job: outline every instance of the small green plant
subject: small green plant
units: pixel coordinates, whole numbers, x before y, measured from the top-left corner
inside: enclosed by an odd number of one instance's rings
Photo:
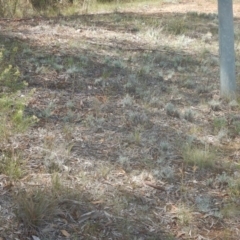
[[[182,151],[184,162],[191,165],[195,165],[199,167],[200,168],[210,168],[214,167],[215,163],[216,156],[215,156],[214,152],[212,152],[206,148],[207,149],[200,149],[197,147],[192,146],[187,144],[183,149],[183,153]]]
[[[55,104],[52,102],[50,102],[47,107],[43,110],[41,115],[42,115],[43,118],[47,118],[51,117],[52,114],[55,107]]]
[[[36,117],[31,117],[25,116],[24,111],[25,106],[23,101],[21,101],[25,99],[17,99],[15,94],[8,94],[1,97],[0,98],[0,120],[1,118],[0,130],[1,142],[6,141],[9,137],[15,133],[23,132],[25,130],[37,120]]]
[[[176,215],[178,220],[180,224],[185,225],[189,225],[192,221],[193,218],[192,213],[192,209],[182,204],[182,205],[179,206],[176,211]]]
[[[23,162],[20,157],[19,154],[15,153],[12,151],[11,151],[3,154],[2,155],[0,163],[0,173],[7,175],[9,178],[14,180],[18,179],[22,177],[24,173],[22,165],[23,165]]]

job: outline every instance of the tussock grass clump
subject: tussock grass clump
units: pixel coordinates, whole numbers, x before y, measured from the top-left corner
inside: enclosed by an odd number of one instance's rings
[[[137,126],[141,125],[145,126],[149,124],[150,122],[149,117],[144,113],[146,112],[139,113],[141,112],[132,111],[130,111],[128,112],[126,117],[129,124],[133,126]]]
[[[183,149],[183,153],[182,151],[184,162],[187,164],[191,165],[195,165],[199,167],[200,168],[213,168],[215,164],[215,161],[216,157],[214,153],[207,149],[200,149],[196,147],[190,145],[186,145]]]
[[[63,184],[63,178],[60,178],[59,174],[52,174],[51,179],[51,184],[43,187],[31,188],[26,189],[28,190],[22,190],[14,196],[15,206],[15,211],[16,219],[23,224],[26,229],[37,229],[46,225],[53,221],[57,214],[70,210],[71,206],[67,209],[61,206],[67,198],[69,202],[76,200],[78,198],[79,192],[78,192],[67,187]]]
[[[184,119],[190,122],[193,122],[194,120],[194,112],[190,109],[189,109],[185,111],[184,114]]]
[[[188,89],[194,89],[196,87],[196,83],[193,81],[189,79],[187,80],[183,83],[183,86]]]
[[[133,143],[137,145],[141,145],[142,139],[142,132],[141,134],[142,129],[140,128],[135,128],[133,132],[129,134],[129,137],[128,135],[127,139],[129,143]]]
[[[167,103],[165,107],[165,108],[167,115],[178,118],[180,118],[180,113],[172,103]]]
[[[36,228],[44,225],[44,224],[52,219],[57,210],[57,202],[55,197],[46,190],[44,189],[36,189],[28,192],[23,191],[19,193],[17,197],[16,198],[16,216],[19,221],[23,223],[25,227],[30,228]]]
[[[188,27],[187,29],[187,25],[184,18],[180,19],[176,17],[177,18],[173,18],[169,20],[165,28],[166,32],[168,32],[170,34],[176,35],[180,35],[184,34],[187,31]]]
[[[209,104],[211,108],[213,111],[217,111],[221,110],[221,102],[214,100],[213,100],[209,102]]]

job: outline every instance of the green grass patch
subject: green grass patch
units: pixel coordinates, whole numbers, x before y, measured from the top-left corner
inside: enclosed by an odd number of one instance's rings
[[[228,218],[232,218],[235,217],[240,216],[240,207],[238,205],[234,204],[229,204],[225,206],[220,210],[222,211],[220,211],[223,216]]]
[[[2,154],[0,162],[0,173],[3,174],[7,175],[10,179],[15,180],[19,179],[23,176],[24,172],[23,168],[24,164],[24,163],[19,155],[19,154],[12,152],[11,152],[2,153]]]
[[[15,64],[16,57],[18,52],[18,47],[14,46],[7,49],[1,48],[0,51],[0,139],[0,143],[2,151],[0,157],[1,158],[0,165],[0,173],[7,175],[10,179],[15,180],[21,178],[24,174],[23,167],[24,163],[21,158],[20,154],[14,150],[12,148],[9,144],[10,139],[14,137],[15,134],[21,133],[27,129],[31,125],[35,122],[34,117],[30,116],[25,116],[24,111],[29,99],[30,94],[23,94],[22,91],[27,84],[20,80],[20,72]]]
[[[185,33],[188,29],[188,24],[187,24],[185,19],[176,17],[170,19],[169,20],[166,25],[165,27],[165,31],[169,33],[170,34],[177,35],[181,35]]]
[[[182,156],[183,154],[183,159],[186,164],[198,166],[200,168],[213,168],[215,164],[216,158],[216,156],[214,152],[212,152],[208,149],[203,149],[189,145],[186,145],[183,149]]]

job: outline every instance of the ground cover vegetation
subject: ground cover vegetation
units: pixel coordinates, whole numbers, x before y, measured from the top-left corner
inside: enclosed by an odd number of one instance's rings
[[[20,6],[0,20],[0,140],[0,239],[57,239],[167,239],[239,239],[240,196],[239,163],[240,124],[239,99],[230,102],[219,97],[218,30],[215,1],[184,1],[130,2],[122,3],[103,3],[89,7],[90,14],[80,14],[83,10],[76,7],[77,1],[67,2],[61,13],[54,16],[50,9],[33,9],[25,16]],[[240,61],[239,48],[240,33],[238,16],[236,16],[236,63],[238,71]],[[8,2],[20,4],[20,0]],[[237,1],[234,9],[240,8]],[[104,7],[110,11],[103,12]],[[10,19],[11,14],[17,18]]]

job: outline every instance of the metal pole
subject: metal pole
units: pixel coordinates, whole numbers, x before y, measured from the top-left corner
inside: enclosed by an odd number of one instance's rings
[[[219,28],[219,43],[220,65],[220,75],[221,91],[221,95],[226,98],[231,98],[229,99],[235,98],[236,90],[236,84],[235,61],[234,38],[233,10],[233,5],[232,0],[218,0],[218,6]]]

